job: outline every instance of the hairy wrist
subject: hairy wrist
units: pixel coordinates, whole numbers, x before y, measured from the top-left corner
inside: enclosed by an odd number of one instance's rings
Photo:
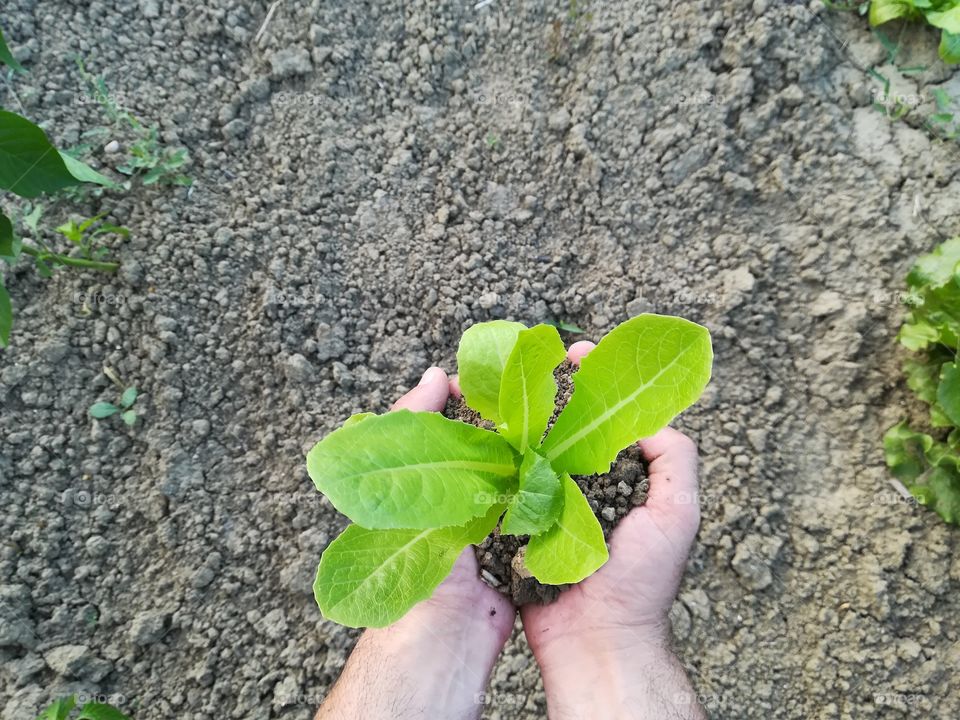
[[[667,718],[671,720],[701,720],[705,716],[682,666],[670,648],[668,626],[648,628],[626,628],[582,634],[574,640],[566,636],[552,648],[548,646],[536,654],[541,667],[550,720],[564,720],[587,717],[603,720],[629,720],[645,718]]]

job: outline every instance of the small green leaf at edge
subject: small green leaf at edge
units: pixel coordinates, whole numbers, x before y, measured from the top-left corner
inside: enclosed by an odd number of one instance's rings
[[[0,31],[0,63],[6,64],[18,73],[27,73],[26,69],[15,59],[6,42],[1,28]]]
[[[93,418],[102,419],[111,416],[120,412],[120,409],[111,403],[107,402],[99,402],[90,406],[89,413]]]
[[[121,416],[122,419],[126,425],[132,427],[136,423],[137,417],[137,413],[133,410],[127,410],[122,413]]]
[[[960,361],[952,364],[945,363],[941,369],[940,381],[937,391],[937,400],[941,409],[955,426],[960,426]]]
[[[885,434],[883,440],[885,459],[887,465],[893,475],[899,479],[909,483],[914,481],[927,469],[928,465],[926,454],[931,448],[934,442],[931,436],[911,430],[905,420],[889,429]]]
[[[520,467],[518,492],[512,496],[501,525],[501,533],[509,535],[537,535],[550,529],[556,522],[563,507],[564,491],[560,478],[554,472],[547,460],[533,450],[529,450],[524,457]]]
[[[13,323],[13,311],[11,299],[4,285],[0,281],[0,348],[4,348],[8,347]]]
[[[125,389],[121,397],[121,405],[123,408],[127,408],[131,407],[138,397],[138,391],[136,387],[130,387]]]
[[[539,582],[552,585],[559,585],[579,582],[592,574],[607,562],[609,555],[600,524],[582,492],[567,473],[560,477],[563,489],[563,507],[556,524],[545,533],[531,537],[524,556],[525,565]]]
[[[76,704],[76,698],[72,695],[57,700],[47,708],[38,716],[36,720],[65,720]]]
[[[566,357],[566,349],[556,329],[551,326],[543,324],[520,332],[502,372],[498,403],[501,420],[499,432],[519,453],[524,454],[528,447],[539,447],[548,423],[555,409],[557,387],[553,371]]]
[[[116,708],[108,704],[90,702],[83,706],[76,720],[129,720],[131,719]]]
[[[641,314],[617,326],[582,360],[580,370],[573,375],[574,393],[544,440],[542,451],[557,472],[585,475],[607,472],[619,452],[639,439],[653,435],[699,398],[710,378],[713,355],[709,332],[706,328],[681,318],[651,314]]]
[[[398,529],[386,530],[368,530],[357,525],[350,525],[327,547],[321,558],[314,585],[314,596],[325,618],[349,627],[383,627],[396,621],[416,604],[430,597],[436,588],[450,572],[458,556],[467,545],[479,543],[491,533],[503,511],[503,505],[494,505],[484,515],[474,519],[463,526],[417,530]]]
[[[883,24],[889,21],[909,14],[911,9],[907,3],[902,0],[871,0],[868,17],[871,26],[875,26]]]
[[[519,458],[508,442],[495,433],[459,421],[447,419],[438,413],[398,410],[345,425],[327,436],[311,449],[307,457],[308,472],[318,490],[324,494],[338,510],[362,527],[370,529],[420,529],[461,525],[487,512],[490,507],[516,491]]]
[[[9,257],[15,257],[15,252],[14,245],[15,241],[15,237],[13,225],[9,218],[0,210],[0,256]]]
[[[499,396],[502,373],[520,331],[527,329],[523,324],[504,320],[496,320],[475,324],[466,330],[461,338],[457,353],[459,384],[465,402],[485,419],[496,424],[501,422],[499,411]]]

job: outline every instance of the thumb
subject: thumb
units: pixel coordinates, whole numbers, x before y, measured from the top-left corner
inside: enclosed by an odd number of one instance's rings
[[[438,412],[443,410],[449,395],[449,382],[446,374],[440,367],[430,367],[424,374],[418,385],[403,396],[392,405],[391,410],[407,409],[413,411],[431,411]]]

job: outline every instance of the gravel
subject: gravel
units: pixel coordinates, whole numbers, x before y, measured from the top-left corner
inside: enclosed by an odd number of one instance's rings
[[[711,716],[737,719],[960,717],[957,535],[932,514],[902,499],[888,483],[879,438],[912,406],[894,349],[903,277],[915,256],[958,230],[960,167],[946,147],[931,142],[913,116],[892,124],[872,108],[878,86],[861,68],[899,77],[862,18],[802,3],[623,3],[592,6],[592,19],[570,24],[563,9],[534,4],[283,2],[262,34],[268,2],[11,2],[4,5],[4,33],[30,73],[12,80],[25,111],[66,148],[106,119],[81,93],[72,58],[78,51],[132,111],[190,154],[194,188],[148,187],[50,211],[50,222],[107,209],[133,236],[111,244],[124,269],[115,276],[60,272],[45,281],[25,261],[3,275],[17,311],[13,340],[0,366],[0,482],[5,502],[0,560],[0,716],[28,720],[67,691],[110,697],[138,719],[309,718],[338,675],[358,633],[322,620],[309,593],[317,558],[346,522],[312,489],[303,452],[354,411],[383,411],[433,363],[453,369],[456,343],[465,326],[493,318],[573,321],[595,339],[633,312],[652,311],[686,316],[711,328],[716,350],[715,377],[703,400],[676,423],[698,441],[703,458],[702,529],[672,616],[677,650]],[[545,718],[538,670],[521,635],[515,633],[494,672],[483,718]],[[900,64],[927,66],[890,91],[927,96],[937,86],[960,96],[960,75],[935,60],[935,39],[911,29]],[[104,366],[140,389],[137,426],[87,416],[90,403],[117,398]],[[95,163],[105,168],[121,155],[96,151]]]

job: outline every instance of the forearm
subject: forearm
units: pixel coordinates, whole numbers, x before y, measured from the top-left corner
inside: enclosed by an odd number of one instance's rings
[[[316,720],[402,720],[422,718],[432,720],[469,720],[479,717],[488,678],[502,646],[502,639],[495,633],[463,618],[417,617],[415,612],[389,628],[367,630],[360,638],[339,679],[318,713]]]
[[[664,642],[638,648],[626,641],[619,644],[599,643],[595,646],[579,649],[568,648],[561,656],[542,663],[549,720],[571,720],[588,717],[597,720],[704,720],[706,716],[681,664]]]

